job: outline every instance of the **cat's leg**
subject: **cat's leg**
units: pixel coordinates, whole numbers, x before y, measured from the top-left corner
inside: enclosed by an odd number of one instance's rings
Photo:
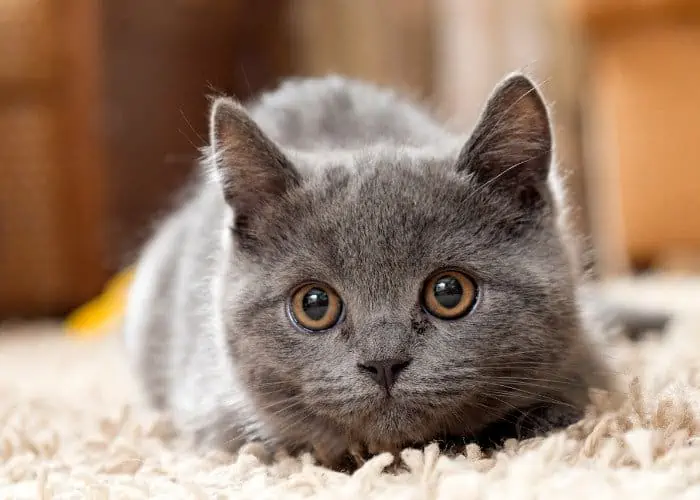
[[[652,308],[648,303],[636,303],[633,297],[622,300],[613,296],[600,284],[593,283],[580,287],[579,292],[580,303],[583,316],[593,331],[601,332],[604,338],[611,338],[621,334],[633,339],[636,339],[648,332],[663,332],[673,317],[673,313],[660,305]]]
[[[609,329],[616,329],[632,339],[637,339],[648,332],[661,332],[665,330],[667,325],[671,319],[671,314],[658,311],[649,311],[641,308],[618,306],[610,305],[606,311],[606,315],[602,318],[604,322],[604,326]]]
[[[128,294],[122,332],[128,358],[151,404],[160,410],[167,406],[169,386],[168,376],[169,372],[170,346],[172,334],[172,310],[174,269],[177,263],[175,250],[181,235],[181,229],[174,217],[164,225],[156,236],[146,247],[136,265],[134,276]]]

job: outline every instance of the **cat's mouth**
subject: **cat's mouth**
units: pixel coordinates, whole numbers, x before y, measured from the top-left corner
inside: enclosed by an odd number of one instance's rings
[[[370,411],[358,413],[351,423],[352,434],[360,440],[370,443],[384,443],[387,448],[401,447],[417,443],[428,442],[443,432],[442,425],[445,420],[444,415],[440,415],[430,408],[412,406],[392,397],[383,397],[376,402],[374,408]]]

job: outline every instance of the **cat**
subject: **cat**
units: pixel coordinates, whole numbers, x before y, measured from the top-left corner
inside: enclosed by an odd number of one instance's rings
[[[494,444],[508,437],[526,437],[570,425],[581,417],[593,387],[608,387],[607,371],[584,323],[577,291],[579,277],[561,214],[565,204],[553,156],[553,139],[548,108],[534,81],[522,74],[511,74],[495,88],[471,134],[454,133],[416,103],[389,89],[338,76],[291,79],[246,106],[230,98],[218,97],[210,108],[210,144],[202,163],[201,178],[186,201],[163,220],[139,258],[123,325],[129,356],[152,406],[168,412],[181,432],[194,436],[199,444],[234,450],[252,440],[293,452],[311,450],[321,463],[335,467],[346,459],[436,441],[465,440]]]

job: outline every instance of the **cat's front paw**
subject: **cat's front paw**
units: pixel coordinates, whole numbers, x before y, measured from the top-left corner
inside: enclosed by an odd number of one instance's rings
[[[524,411],[518,422],[517,430],[518,432],[517,439],[525,439],[569,427],[583,418],[584,414],[583,410],[574,406],[556,405],[552,404],[550,405],[537,406]]]
[[[572,405],[562,404],[545,404],[533,406],[528,408],[515,410],[496,422],[490,425],[480,433],[476,442],[485,448],[499,447],[508,439],[514,438],[520,440],[528,439],[537,436],[542,436],[554,431],[563,429],[578,422],[584,415],[584,409]]]
[[[401,446],[389,446],[385,443],[374,443],[370,444],[364,443],[358,441],[354,442],[345,441],[340,439],[334,440],[335,439],[318,441],[312,445],[312,452],[319,464],[332,469],[351,473],[353,472],[374,456],[384,452],[389,452],[393,454],[395,460],[387,467],[386,472],[390,472],[400,470],[403,465],[400,455]]]

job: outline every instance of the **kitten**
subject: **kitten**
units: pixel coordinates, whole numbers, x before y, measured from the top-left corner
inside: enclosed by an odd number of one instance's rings
[[[322,462],[335,467],[348,453],[358,456],[442,439],[478,439],[487,444],[510,436],[523,437],[576,422],[588,401],[589,387],[606,387],[605,373],[586,335],[577,299],[577,275],[559,218],[561,203],[552,157],[552,136],[547,108],[535,86],[526,76],[512,75],[496,88],[471,136],[453,134],[416,105],[386,89],[338,77],[291,80],[246,108],[226,97],[214,101],[210,122],[211,148],[204,163],[203,178],[188,201],[165,220],[141,256],[127,308],[125,332],[129,353],[152,404],[171,413],[179,430],[195,435],[200,443],[234,449],[254,439],[290,451],[313,450]]]

